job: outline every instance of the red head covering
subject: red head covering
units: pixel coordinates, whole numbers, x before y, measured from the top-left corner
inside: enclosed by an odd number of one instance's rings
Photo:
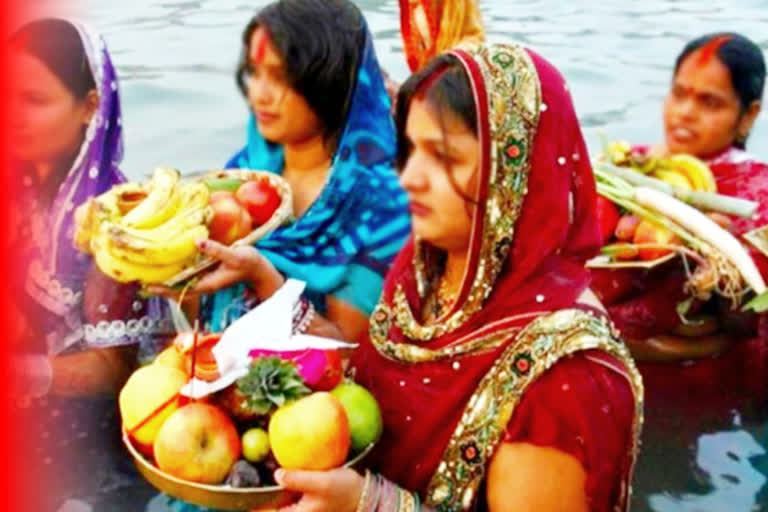
[[[381,301],[372,318],[370,341],[364,341],[353,360],[359,381],[373,392],[381,403],[386,429],[374,461],[385,475],[407,488],[423,491],[437,467],[447,443],[471,394],[514,334],[539,315],[573,306],[590,281],[583,264],[598,250],[599,237],[595,211],[596,192],[588,155],[566,83],[556,69],[536,54],[517,47],[494,45],[467,52],[459,50],[453,52],[469,76],[475,98],[481,154],[481,199],[473,219],[469,262],[455,306],[434,324],[420,324],[426,270],[420,265],[428,248],[412,241],[401,251],[387,277]]]

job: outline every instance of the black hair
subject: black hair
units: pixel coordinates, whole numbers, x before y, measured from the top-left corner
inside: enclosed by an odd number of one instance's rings
[[[27,53],[42,61],[45,65],[64,85],[78,100],[83,100],[91,90],[95,89],[96,85],[88,61],[81,37],[76,27],[66,20],[55,18],[44,18],[27,23],[17,30],[10,38],[11,47]]]
[[[472,88],[462,64],[453,56],[446,54],[433,59],[425,68],[411,76],[401,87],[398,94],[395,116],[395,121],[397,136],[397,145],[396,165],[401,171],[404,167],[412,149],[406,134],[407,119],[411,104],[415,96],[422,97],[434,111],[439,122],[443,127],[445,114],[449,112],[459,118],[467,128],[477,135],[477,115]],[[470,204],[476,201],[465,195],[453,180],[453,176],[448,169],[453,188]]]
[[[322,122],[326,142],[335,148],[343,129],[356,84],[357,71],[365,38],[364,18],[358,8],[348,0],[279,0],[261,9],[245,28],[242,36],[243,48],[236,74],[236,82],[243,95],[247,95],[247,75],[252,70],[249,58],[250,41],[256,29],[263,26],[268,31],[271,41],[283,60],[289,85],[305,98],[310,107]]]
[[[739,98],[742,112],[746,111],[754,102],[762,100],[766,77],[766,65],[762,51],[753,41],[737,33],[724,32],[704,35],[689,42],[677,58],[675,64],[675,75],[677,73],[684,60],[693,53],[717,38],[727,38],[715,53],[719,59],[729,70],[733,87]],[[736,145],[744,150],[744,141],[736,141]]]

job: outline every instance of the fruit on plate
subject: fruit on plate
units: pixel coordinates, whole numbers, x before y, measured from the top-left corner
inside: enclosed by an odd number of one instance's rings
[[[227,415],[215,406],[204,403],[191,403],[175,411],[165,422],[158,433],[154,445],[154,453],[158,468],[171,475],[188,481],[206,484],[219,484],[223,482],[240,456],[241,448],[239,436],[235,427]]]
[[[226,177],[214,177],[204,180],[205,185],[206,185],[211,193],[218,191],[226,191],[235,193],[244,181],[238,178]]]
[[[148,192],[146,198],[128,212],[122,219],[123,224],[129,227],[140,228],[151,228],[159,226],[174,216],[179,204],[179,197],[177,187],[180,180],[180,174],[178,170],[166,168],[157,168],[154,172],[151,180],[148,185]]]
[[[653,173],[652,177],[656,178],[676,187],[686,190],[693,190],[694,186],[686,175],[673,170],[663,169],[659,169]]]
[[[653,150],[634,148],[625,141],[620,140],[612,142],[606,146],[604,158],[615,165],[629,167],[639,172],[681,188],[689,190],[711,192],[717,192],[716,181],[708,165],[703,161],[691,155],[686,154],[664,155],[655,154]]]
[[[244,433],[241,440],[243,457],[250,462],[258,463],[266,459],[270,452],[270,446],[268,434],[266,431],[260,428],[251,428]]]
[[[118,185],[78,207],[75,214],[75,245],[80,250],[93,255],[95,263],[102,272],[119,282],[162,283],[194,264],[198,257],[197,242],[208,237],[207,225],[214,213],[208,205],[210,192],[203,183],[180,183],[178,170],[157,168],[149,184],[126,183]]]
[[[153,364],[158,365],[166,366],[178,369],[189,375],[187,366],[186,357],[174,346],[170,346],[162,351],[154,359]]]
[[[693,156],[685,154],[677,154],[659,160],[658,170],[662,170],[674,172],[685,177],[690,184],[693,190],[712,192],[716,192],[717,188],[715,179],[709,167],[703,161]]]
[[[248,355],[254,359],[261,357],[277,357],[294,363],[300,377],[309,388],[314,391],[329,391],[336,387],[341,381],[343,372],[341,354],[335,350],[306,349],[297,351],[286,351],[252,350]]]
[[[192,351],[185,357],[185,369],[189,375],[194,375],[195,378],[205,381],[210,382],[217,380],[220,376],[217,363],[212,351],[216,343],[206,343],[205,345],[197,347],[196,351]],[[194,369],[192,366],[194,362]]]
[[[267,179],[257,179],[247,181],[240,186],[237,190],[236,195],[238,202],[246,208],[252,219],[254,226],[259,226],[265,223],[269,220],[280,205],[281,199],[275,188],[271,185]]]
[[[219,394],[218,403],[237,419],[244,421],[250,421],[267,414],[276,408],[307,395],[310,391],[305,385],[294,364],[278,357],[260,357],[253,360],[248,374]]]
[[[213,210],[213,217],[208,227],[210,231],[210,238],[219,242],[225,245],[230,245],[236,241],[244,237],[252,231],[252,219],[245,207],[242,206],[231,192],[223,191],[213,192],[210,198],[210,205]]]
[[[624,215],[619,220],[614,233],[616,238],[621,241],[633,241],[637,227],[640,223],[640,219],[636,216],[632,215]]]
[[[351,442],[349,424],[345,410],[340,401],[329,392],[318,392],[279,408],[273,414],[270,420],[268,430],[272,451],[278,463],[285,469],[327,470],[341,466],[347,458]]]
[[[643,220],[638,224],[633,241],[636,244],[654,244],[662,246],[679,244],[679,239],[669,229],[655,224],[647,220]],[[638,255],[641,260],[648,261],[657,259],[665,256],[673,252],[671,249],[663,247],[645,247],[639,249]]]
[[[189,379],[182,370],[168,366],[152,364],[135,371],[128,380],[119,394],[119,406],[124,428],[137,444],[137,448],[145,454],[151,454],[152,447],[159,430],[171,414],[179,408],[181,399],[179,392]]]
[[[196,344],[197,348],[205,347],[209,345],[214,345],[221,339],[221,333],[216,333],[198,334],[197,340],[195,342],[195,335],[194,331],[182,331],[177,334],[172,343],[181,354],[189,354]]]
[[[363,387],[353,382],[343,382],[330,393],[340,401],[346,412],[349,424],[351,439],[351,447],[354,452],[360,452],[373,443],[377,442],[381,436],[383,429],[383,422],[381,413],[378,403],[371,393]]]
[[[597,210],[597,218],[601,236],[602,243],[606,243],[611,237],[615,230],[620,218],[619,210],[610,200],[602,196],[598,195],[596,204]]]
[[[257,487],[262,485],[262,480],[258,469],[245,460],[238,460],[232,468],[225,482],[226,484],[236,488],[253,487]]]

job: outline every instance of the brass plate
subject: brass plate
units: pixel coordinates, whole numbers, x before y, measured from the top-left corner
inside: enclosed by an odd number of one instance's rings
[[[131,455],[138,470],[148,482],[162,492],[186,502],[205,507],[217,509],[237,511],[249,510],[261,508],[277,508],[288,505],[297,500],[300,496],[279,486],[252,487],[248,488],[236,488],[225,485],[208,485],[191,482],[180,479],[163,472],[149,461],[133,446],[127,434],[124,429],[122,434],[123,442]],[[357,467],[374,447],[373,443],[352,459],[346,463],[344,467]]]

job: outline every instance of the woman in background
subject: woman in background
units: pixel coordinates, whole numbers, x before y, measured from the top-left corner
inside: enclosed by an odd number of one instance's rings
[[[714,467],[721,468],[733,461],[723,450],[708,454],[709,468],[697,469],[697,455],[706,433],[747,430],[766,423],[768,392],[768,316],[732,312],[727,301],[693,304],[693,313],[706,315],[704,324],[682,326],[677,305],[687,297],[684,291],[685,273],[674,261],[648,272],[617,270],[593,271],[593,287],[637,358],[647,391],[647,410],[643,457],[639,462],[637,486],[643,495],[695,488],[702,494],[710,493],[713,477],[706,473]],[[735,33],[718,33],[702,36],[688,43],[677,58],[663,113],[665,143],[653,147],[641,146],[635,149],[656,154],[690,154],[705,161],[713,173],[719,193],[758,202],[759,207],[754,217],[719,216],[736,236],[768,224],[768,165],[746,152],[749,133],[761,109],[767,67],[761,49],[749,39]],[[748,245],[764,278],[768,279],[768,258]],[[653,463],[660,459],[668,462],[662,468]],[[696,418],[696,421],[675,421],[681,417]],[[669,434],[674,431],[674,448]],[[768,486],[763,486],[762,497],[768,490]],[[758,441],[763,434],[754,433]]]
[[[264,265],[273,266],[284,275],[307,282],[308,297],[317,311],[328,319],[329,336],[357,339],[367,328],[367,319],[379,296],[384,274],[410,231],[407,201],[394,173],[395,139],[388,98],[383,84],[370,33],[360,10],[347,0],[300,0],[275,2],[262,9],[247,26],[243,35],[244,50],[236,79],[251,108],[246,147],[232,157],[227,167],[264,170],[281,175],[292,188],[295,221],[274,231],[256,244],[259,254],[249,271],[232,272],[224,267],[202,278],[186,296],[217,292],[202,299],[200,315],[206,328],[215,332],[221,330],[275,290],[260,272]],[[314,32],[313,38],[304,37],[309,26]],[[239,282],[250,282],[249,288]]]
[[[21,196],[16,198],[11,238],[22,269],[10,275],[19,328],[14,339],[14,365],[21,395],[26,395],[18,412],[27,422],[24,441],[31,444],[32,464],[25,468],[36,482],[45,482],[45,492],[29,493],[32,510],[54,510],[67,499],[82,499],[101,509],[108,503],[119,502],[116,491],[129,482],[117,469],[125,457],[119,443],[119,424],[115,395],[135,365],[139,344],[162,332],[166,326],[153,315],[150,304],[135,297],[136,288],[117,284],[100,274],[88,256],[77,251],[73,244],[74,209],[86,200],[125,180],[118,167],[123,156],[122,125],[117,77],[103,39],[83,27],[61,19],[41,19],[22,26],[10,39],[11,68],[15,74],[10,91],[11,172],[21,183]]]

